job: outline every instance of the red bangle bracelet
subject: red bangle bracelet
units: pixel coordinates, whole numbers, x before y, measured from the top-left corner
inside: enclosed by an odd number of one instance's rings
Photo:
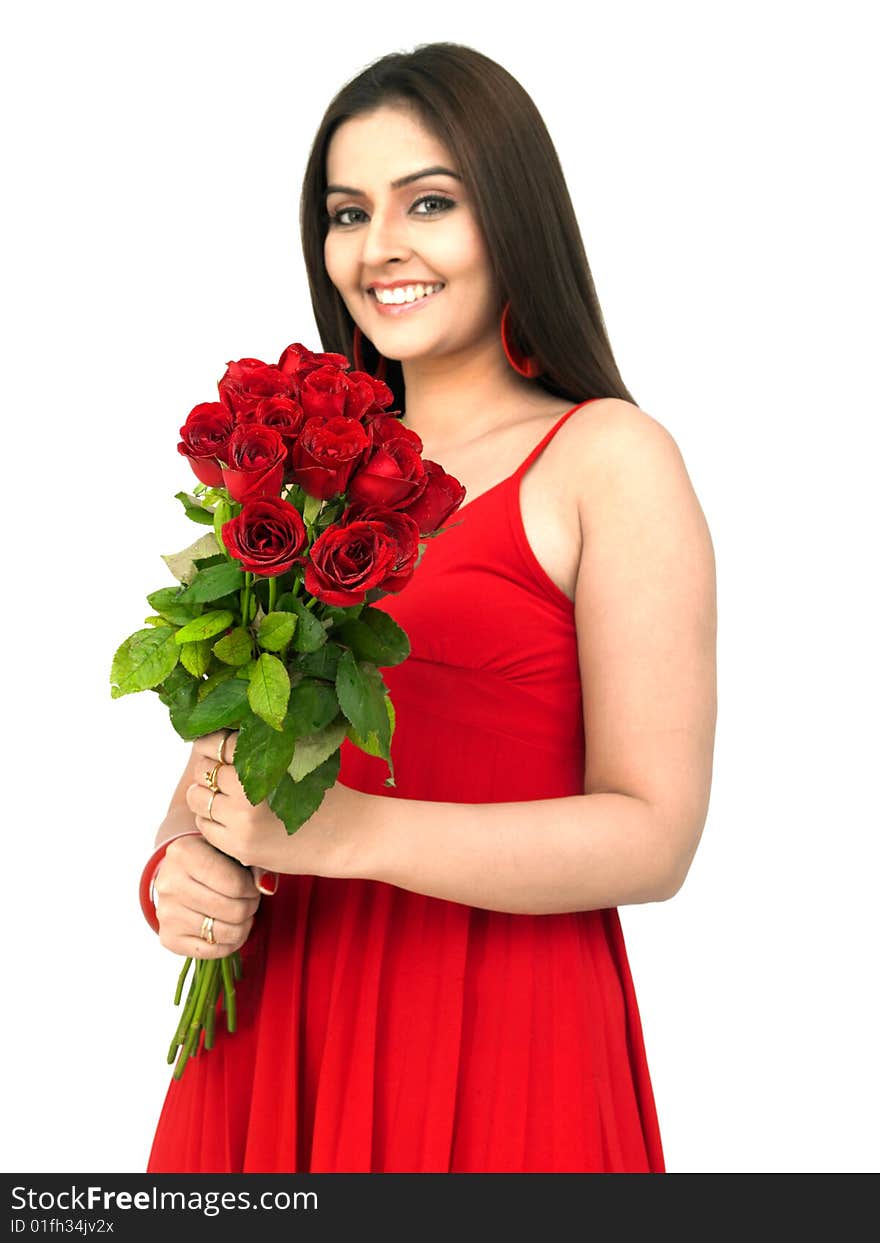
[[[148,923],[153,930],[158,933],[160,929],[159,923],[156,915],[153,894],[153,884],[160,864],[171,841],[183,836],[199,834],[199,830],[194,829],[180,832],[165,839],[156,849],[147,862],[141,876],[139,887],[139,897],[141,908]]]

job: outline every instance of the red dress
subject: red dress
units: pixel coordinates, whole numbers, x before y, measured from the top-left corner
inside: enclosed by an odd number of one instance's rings
[[[502,913],[423,895],[382,882],[282,874],[276,895],[264,898],[243,954],[245,976],[238,984],[239,1030],[230,1036],[218,1020],[216,1045],[189,1062],[180,1081],[170,1080],[146,1172],[665,1172],[665,1165],[637,1004],[617,908],[541,915]],[[460,508],[448,521],[463,523],[429,542],[413,580],[402,592],[378,601],[407,631],[413,653],[403,664],[381,670],[397,712],[392,748],[397,788],[383,786],[388,766],[345,741],[339,781],[381,797],[472,803],[545,799],[583,793],[584,733],[573,605],[542,569],[527,541],[519,510],[519,479],[581,402],[563,415],[513,475]]]

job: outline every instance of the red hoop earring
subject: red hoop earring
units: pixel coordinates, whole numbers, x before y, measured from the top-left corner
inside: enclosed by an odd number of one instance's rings
[[[352,345],[353,352],[354,370],[365,371],[369,374],[373,374],[373,378],[380,380],[385,380],[387,364],[387,359],[377,351],[377,367],[375,373],[371,373],[364,365],[362,351],[363,335],[359,325],[355,324],[353,332]]]
[[[510,304],[508,300],[504,307],[501,319],[501,340],[506,357],[512,367],[520,374],[528,378],[533,378],[541,374],[540,364],[536,356],[527,355],[513,346],[510,339]]]

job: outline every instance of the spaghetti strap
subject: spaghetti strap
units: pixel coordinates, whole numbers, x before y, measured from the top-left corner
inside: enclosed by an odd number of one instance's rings
[[[555,435],[558,430],[572,414],[583,406],[600,398],[594,397],[581,402],[564,412],[536,446],[530,452],[511,477],[513,481],[523,474]]]

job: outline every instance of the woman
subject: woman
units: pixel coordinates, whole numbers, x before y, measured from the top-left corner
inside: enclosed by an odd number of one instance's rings
[[[464,485],[467,497],[403,591],[378,603],[408,631],[413,654],[383,674],[397,712],[393,744],[396,788],[385,787],[386,765],[345,742],[339,779],[315,814],[290,838],[265,803],[251,808],[232,767],[236,733],[199,738],[156,840],[197,828],[169,845],[155,884],[161,943],[177,954],[216,957],[243,948],[239,1027],[169,1085],[147,1172],[508,1172],[665,1171],[663,1152],[637,1005],[616,906],[666,900],[679,891],[697,846],[708,806],[715,724],[715,582],[711,539],[676,444],[666,430],[632,401],[615,366],[572,207],[551,141],[531,99],[502,67],[468,47],[441,42],[385,57],[362,72],[331,102],[315,140],[304,180],[301,225],[312,298],[322,345],[385,377],[423,451]],[[214,945],[199,937],[206,916],[214,917]],[[221,760],[214,800],[204,774]]]

